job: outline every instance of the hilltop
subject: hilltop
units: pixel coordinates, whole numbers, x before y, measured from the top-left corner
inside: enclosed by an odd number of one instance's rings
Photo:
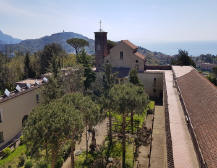
[[[157,52],[153,52],[142,47],[139,47],[138,49],[138,53],[139,52],[144,55],[146,56],[147,60],[147,64],[152,65],[166,65],[171,63],[171,60],[172,56],[164,54],[165,53]]]
[[[74,51],[72,47],[66,43],[66,39],[67,40],[71,38],[79,38],[87,40],[89,43],[89,47],[86,48],[86,49],[89,54],[93,54],[94,52],[94,40],[88,38],[80,34],[79,34],[72,32],[63,32],[59,33],[53,34],[49,36],[45,36],[41,38],[37,39],[30,39],[24,40],[17,44],[13,44],[1,45],[0,47],[0,51],[2,51],[4,52],[9,50],[11,52],[29,52],[33,53],[43,49],[45,45],[52,43],[57,43],[61,45],[65,51],[69,53]]]
[[[13,37],[9,35],[5,34],[0,30],[0,44],[15,44],[20,42],[22,40]]]
[[[67,53],[71,53],[75,51],[74,50],[71,46],[66,43],[66,39],[67,40],[71,38],[79,38],[87,40],[89,43],[89,47],[85,48],[88,54],[94,54],[95,50],[95,44],[94,40],[80,34],[72,32],[59,32],[61,33],[56,33],[51,35],[42,37],[37,39],[30,39],[24,40],[16,44],[4,44],[4,42],[1,42],[2,39],[0,38],[0,51],[3,52],[9,52],[10,55],[14,55],[10,53],[19,52],[28,52],[33,53],[39,51],[43,49],[45,45],[52,43],[56,43],[60,44]],[[156,65],[162,65],[169,64],[171,59],[171,56],[164,54],[160,52],[153,52],[142,47],[139,47],[138,51],[147,57],[147,64]]]

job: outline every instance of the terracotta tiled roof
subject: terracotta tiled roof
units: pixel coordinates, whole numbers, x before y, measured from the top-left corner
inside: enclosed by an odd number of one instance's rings
[[[145,56],[142,54],[138,52],[134,53],[136,56],[142,59],[145,59]]]
[[[134,50],[136,50],[138,47],[129,41],[127,40],[122,40],[120,41],[127,45]]]
[[[183,76],[177,78],[177,82],[184,100],[190,118],[192,123],[193,127],[195,133],[204,159],[207,164],[208,168],[217,168],[217,88],[212,84],[204,77],[195,70],[192,71]]]

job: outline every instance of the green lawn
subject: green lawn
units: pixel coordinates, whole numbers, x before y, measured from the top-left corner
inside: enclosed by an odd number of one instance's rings
[[[20,145],[22,146],[17,147],[9,156],[5,158],[0,160],[0,167],[8,167],[6,166],[11,165],[12,167],[16,167],[19,160],[19,156],[22,156],[20,155],[25,154],[26,150],[26,146],[24,145]]]

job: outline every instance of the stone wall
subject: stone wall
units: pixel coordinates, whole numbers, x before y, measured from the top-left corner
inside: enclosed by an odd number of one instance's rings
[[[162,98],[163,94],[163,73],[161,72],[144,72],[142,73],[138,73],[138,76],[140,80],[144,86],[145,90],[150,97],[151,98],[155,98],[157,99]]]

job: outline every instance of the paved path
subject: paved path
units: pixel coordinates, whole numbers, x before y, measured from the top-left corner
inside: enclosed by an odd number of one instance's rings
[[[103,122],[96,126],[96,141],[97,145],[101,145],[104,141],[107,134],[107,124],[108,120],[107,119],[103,121]],[[76,147],[75,154],[76,152],[77,151],[85,151],[86,149],[86,145],[85,134],[83,134],[82,139],[80,143],[76,145]],[[62,167],[63,168],[71,168],[71,157],[69,157],[64,163]],[[91,140],[91,137],[89,137],[89,144]]]
[[[184,114],[179,98],[177,91],[177,89],[173,87],[173,76],[172,71],[164,71],[165,73],[166,86],[167,90],[168,98],[168,104],[170,123],[170,127],[172,140],[173,152],[174,162],[175,168],[197,168],[199,167],[196,155],[190,135],[187,127]]]
[[[166,140],[165,123],[165,119],[164,106],[155,106],[155,110],[154,121],[152,139],[152,148],[150,160],[150,168],[167,168],[167,155]]]

